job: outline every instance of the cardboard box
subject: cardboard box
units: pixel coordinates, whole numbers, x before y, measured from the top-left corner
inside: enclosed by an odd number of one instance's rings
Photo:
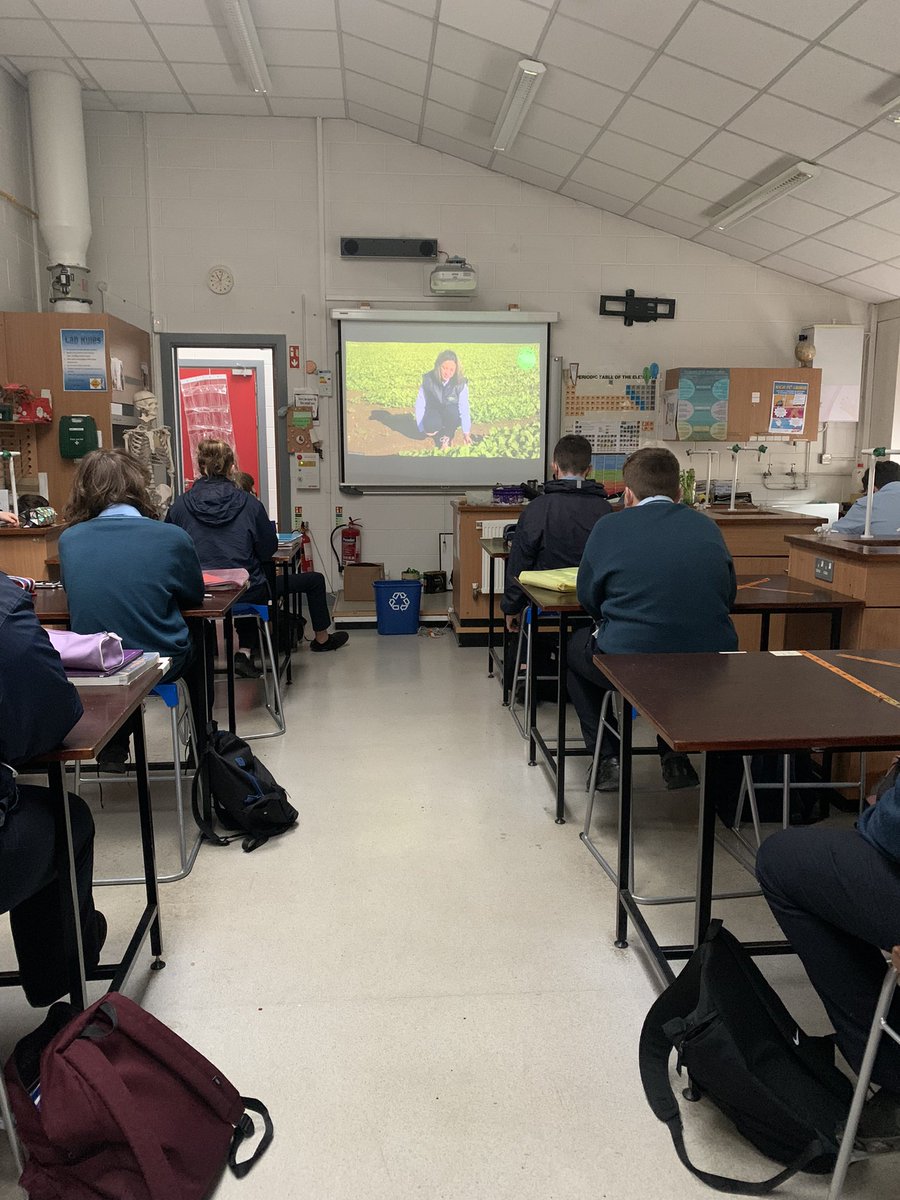
[[[385,579],[384,563],[358,563],[346,565],[343,574],[343,593],[345,601],[374,603],[373,581]]]

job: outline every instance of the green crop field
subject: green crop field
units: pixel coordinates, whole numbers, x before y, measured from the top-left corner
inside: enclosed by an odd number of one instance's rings
[[[522,427],[503,428],[487,434],[478,442],[471,445],[452,445],[447,449],[430,448],[422,450],[400,450],[401,456],[430,456],[472,458],[493,458],[540,459],[540,445],[539,426],[536,422]]]

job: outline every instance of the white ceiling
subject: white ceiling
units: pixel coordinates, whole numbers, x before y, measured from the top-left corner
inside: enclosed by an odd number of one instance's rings
[[[274,86],[269,98],[253,96],[243,76],[215,0],[0,0],[0,59],[20,80],[33,68],[63,66],[84,80],[86,107],[135,111],[347,117],[857,298],[877,302],[900,296],[900,127],[879,118],[879,110],[900,91],[900,7],[897,0],[249,0]],[[537,99],[508,155],[491,153],[489,137],[516,61],[526,55],[549,66]],[[714,213],[800,158],[820,163],[821,176],[722,235],[708,229]]]

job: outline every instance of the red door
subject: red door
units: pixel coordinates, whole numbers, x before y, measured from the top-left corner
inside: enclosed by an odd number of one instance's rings
[[[239,469],[252,475],[259,491],[259,465],[256,368],[181,366],[179,371],[182,466],[185,487],[189,487],[197,476],[196,449],[200,441],[209,438],[221,439],[233,446]]]

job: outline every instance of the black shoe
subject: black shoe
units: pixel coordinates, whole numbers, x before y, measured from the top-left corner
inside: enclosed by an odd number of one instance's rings
[[[335,650],[346,644],[349,639],[348,633],[341,631],[330,634],[325,642],[319,642],[314,639],[310,645],[310,650],[314,652],[325,652]]]
[[[255,667],[249,655],[242,652],[236,652],[234,656],[234,671],[236,676],[245,679],[257,679],[261,677],[261,670]]]
[[[861,1114],[856,1139],[856,1146],[871,1154],[892,1152],[900,1149],[900,1094],[881,1089],[865,1103]]]
[[[98,752],[96,759],[100,770],[106,773],[126,774],[129,754],[127,746],[109,744]]]
[[[614,792],[619,790],[619,759],[615,756],[601,756],[598,764],[594,790],[600,792]]]
[[[687,756],[682,754],[671,753],[663,757],[661,765],[663,778],[668,790],[676,790],[684,788],[699,786],[699,779]]]

